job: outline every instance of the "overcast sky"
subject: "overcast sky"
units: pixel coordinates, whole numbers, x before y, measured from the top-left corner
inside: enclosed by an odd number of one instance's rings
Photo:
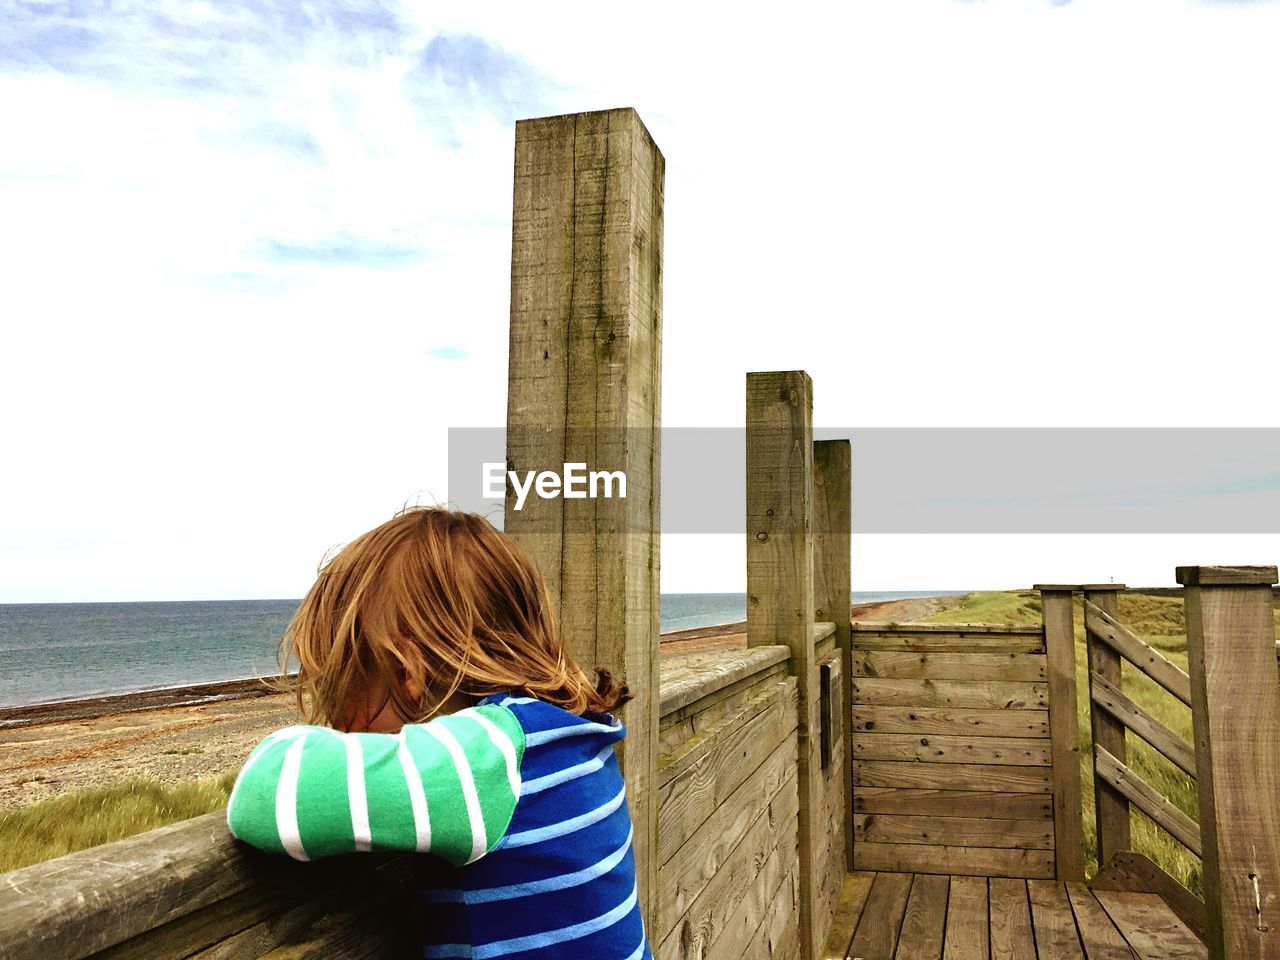
[[[739,426],[745,370],[804,368],[813,376],[818,426],[1275,426],[1280,246],[1280,4],[1189,2],[861,2],[836,15],[829,5],[750,6],[547,4],[364,4],[151,0],[137,4],[7,3],[0,11],[0,298],[4,470],[0,501],[0,602],[301,596],[324,553],[410,503],[446,497],[445,428],[504,423],[514,120],[521,117],[634,105],[666,158],[663,422],[683,426]],[[855,540],[855,589],[1009,587],[1093,580],[1172,585],[1175,564],[1278,562],[1279,536],[871,535]],[[738,590],[744,585],[741,537],[665,538],[664,590]],[[1074,457],[1063,466],[1095,486],[1107,464]]]

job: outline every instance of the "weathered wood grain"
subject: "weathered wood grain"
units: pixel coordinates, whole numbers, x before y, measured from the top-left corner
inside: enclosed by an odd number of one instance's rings
[[[1195,760],[1193,748],[1177,734],[1151,715],[1101,674],[1090,674],[1091,701],[1145,741],[1184,772],[1194,777],[1196,773]]]
[[[896,951],[893,955],[893,960],[937,960],[942,955],[950,882],[948,876],[922,875],[914,876],[900,931]]]
[[[908,816],[897,814],[859,814],[854,817],[855,837],[860,841],[1032,849],[1049,850],[1053,848],[1053,823],[1045,820],[1013,820],[984,817],[932,816]]]
[[[1087,960],[1132,960],[1133,954],[1123,937],[1088,888],[1082,884],[1072,883],[1067,886],[1068,897],[1074,914],[1077,927]]]
[[[1047,739],[1049,735],[1047,710],[1024,710],[872,705],[855,703],[853,710],[853,727],[855,731],[885,733],[907,733],[925,735],[983,736],[988,737],[1027,737]]]
[[[1099,862],[1105,862],[1122,851],[1128,850],[1132,847],[1129,801],[1116,787],[1097,775],[1095,770],[1094,783],[1096,836]],[[1122,661],[1119,653],[1087,628],[1086,639],[1090,677],[1099,677],[1118,690],[1121,684]],[[1090,709],[1090,718],[1092,741],[1095,746],[1103,748],[1122,763],[1128,761],[1124,725],[1106,711]],[[1087,593],[1083,599],[1086,611],[1092,603],[1103,613],[1113,617],[1117,609],[1117,599],[1113,590],[1097,593]]]
[[[1164,902],[1156,894],[1110,891],[1094,891],[1097,899],[1140,960],[1207,960],[1209,953],[1205,946],[1178,919]]]
[[[877,873],[872,883],[868,897],[850,947],[850,956],[856,958],[893,958],[912,883],[912,877],[905,873]]]
[[[570,499],[531,497],[518,511],[511,491],[506,500],[505,530],[530,551],[543,574],[566,648],[585,669],[600,664],[625,677],[635,697],[621,712],[629,732],[618,748],[635,829],[634,848],[640,896],[646,918],[652,923],[657,879],[655,783],[658,753],[659,513],[664,158],[635,111],[628,108],[523,120],[516,123],[506,443],[508,470],[562,470],[565,462],[584,462],[593,470],[623,471],[627,479],[627,497]]]
[[[1153,892],[1162,897],[1183,923],[1203,941],[1207,938],[1207,921],[1205,903],[1174,878],[1143,854],[1127,851],[1114,855],[1089,883],[1092,889],[1131,892]]]
[[[1053,777],[1055,844],[1058,880],[1084,880],[1084,848],[1083,815],[1072,601],[1071,592],[1041,590],[1042,614],[1046,642]]]
[[[820,955],[823,960],[850,960],[850,945],[857,926],[861,918],[875,874],[866,872],[854,871],[845,874],[842,881],[836,912],[828,938]]]
[[[1204,881],[1208,923],[1207,940],[1210,956],[1239,960],[1280,957],[1280,831],[1277,827],[1277,800],[1280,796],[1280,700],[1277,696],[1276,636],[1273,614],[1276,567],[1178,568],[1178,582],[1183,583],[1202,834],[1204,841]]]
[[[943,960],[986,960],[989,956],[989,908],[987,881],[983,877],[952,876],[950,882]]]
[[[1137,773],[1114,757],[1100,746],[1095,746],[1095,775],[1103,779],[1137,807],[1158,825],[1198,856],[1202,853],[1201,835],[1199,825],[1183,812],[1166,797],[1140,777]]]
[[[858,842],[855,847],[858,869],[863,870],[1022,878],[1052,878],[1054,874],[1054,860],[1051,851],[996,848],[865,842]]]
[[[1058,960],[1085,960],[1073,913],[1064,885],[1059,882],[1030,880],[1027,885],[1038,951],[1043,955]]]
[[[853,755],[856,760],[911,760],[933,763],[975,763],[1022,766],[1049,766],[1052,761],[1048,739],[973,737],[937,735],[873,733],[855,733]]]
[[[1023,709],[1044,710],[1048,705],[1048,684],[1024,682],[887,679],[860,677],[853,678],[853,695],[856,703],[869,705],[898,706],[910,704],[931,707],[998,709],[1016,710]]]
[[[884,761],[854,761],[854,778],[856,787],[899,787],[968,790],[988,789],[994,793],[1052,793],[1051,769],[1043,767],[1023,767],[976,764],[950,765]]]
[[[989,896],[991,960],[1038,960],[1033,929],[1031,921],[1026,880],[992,877],[988,882]]]
[[[990,817],[1009,820],[1052,820],[1052,798],[1048,794],[1016,793],[995,793],[984,790],[919,789],[884,787],[860,787],[854,801],[854,814],[894,814],[928,816]]]
[[[1042,654],[1021,652],[997,653],[960,653],[925,651],[878,650],[858,649],[853,658],[855,675],[893,679],[1004,680],[1043,682],[1047,677],[1046,657]]]
[[[819,843],[814,824],[820,792],[820,775],[817,671],[814,644],[813,493],[812,382],[804,371],[748,372],[746,379],[746,491],[748,646],[784,644],[790,648],[789,668],[797,682],[797,788],[799,800],[798,896],[800,915],[800,953],[812,958],[826,936],[819,928],[815,904],[815,851]]]
[[[1087,595],[1084,602],[1086,631],[1126,659],[1167,691],[1188,706],[1192,706],[1190,683],[1188,675],[1154,648],[1138,637],[1116,619],[1114,614],[1101,605],[1102,597],[1097,598],[1097,603]],[[1108,676],[1109,681],[1116,682],[1112,677]],[[1106,595],[1114,598],[1113,594]]]
[[[785,664],[790,654],[789,649],[781,644],[740,650],[721,651],[709,658],[684,658],[689,662],[676,664],[663,670],[660,696],[662,725],[666,725],[683,718],[684,712],[692,708],[695,713],[704,708],[703,703],[718,693],[744,681],[749,681],[771,672],[774,667]]]

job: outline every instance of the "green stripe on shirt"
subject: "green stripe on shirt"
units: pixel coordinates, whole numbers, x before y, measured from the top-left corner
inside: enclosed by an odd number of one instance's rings
[[[518,767],[524,751],[524,732],[509,707],[487,704],[404,727],[400,734],[344,733],[317,726],[297,726],[272,733],[254,750],[238,778],[228,810],[228,823],[233,835],[262,849],[306,859],[368,849],[432,852],[457,866],[481,857],[496,846],[509,825],[519,795]]]

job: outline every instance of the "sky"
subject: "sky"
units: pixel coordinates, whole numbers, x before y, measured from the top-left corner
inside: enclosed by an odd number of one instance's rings
[[[1280,201],[1280,3],[1119,0],[814,4],[694,5],[525,4],[184,2],[6,4],[0,8],[0,409],[5,410],[0,508],[0,602],[300,597],[328,552],[406,505],[447,498],[446,429],[504,423],[514,122],[519,118],[632,105],[666,156],[663,423],[684,427],[741,425],[744,370],[805,368],[813,378],[817,427],[1275,427]],[[867,534],[854,538],[855,590],[1001,588],[1090,580],[1172,586],[1175,565],[1280,561],[1277,534]],[[662,542],[665,591],[744,589],[742,537],[671,534]],[[1062,468],[1095,486],[1108,465],[1075,455]]]

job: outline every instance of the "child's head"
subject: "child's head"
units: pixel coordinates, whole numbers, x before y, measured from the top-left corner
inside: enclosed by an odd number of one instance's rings
[[[326,563],[289,624],[284,637],[284,653],[298,661],[298,674],[291,686],[307,721],[363,729],[371,716],[390,709],[405,723],[421,721],[447,703],[508,690],[554,703],[574,713],[614,711],[631,697],[625,685],[600,668],[594,684],[560,645],[547,591],[535,563],[517,544],[478,515],[433,507],[408,509],[351,542]]]

